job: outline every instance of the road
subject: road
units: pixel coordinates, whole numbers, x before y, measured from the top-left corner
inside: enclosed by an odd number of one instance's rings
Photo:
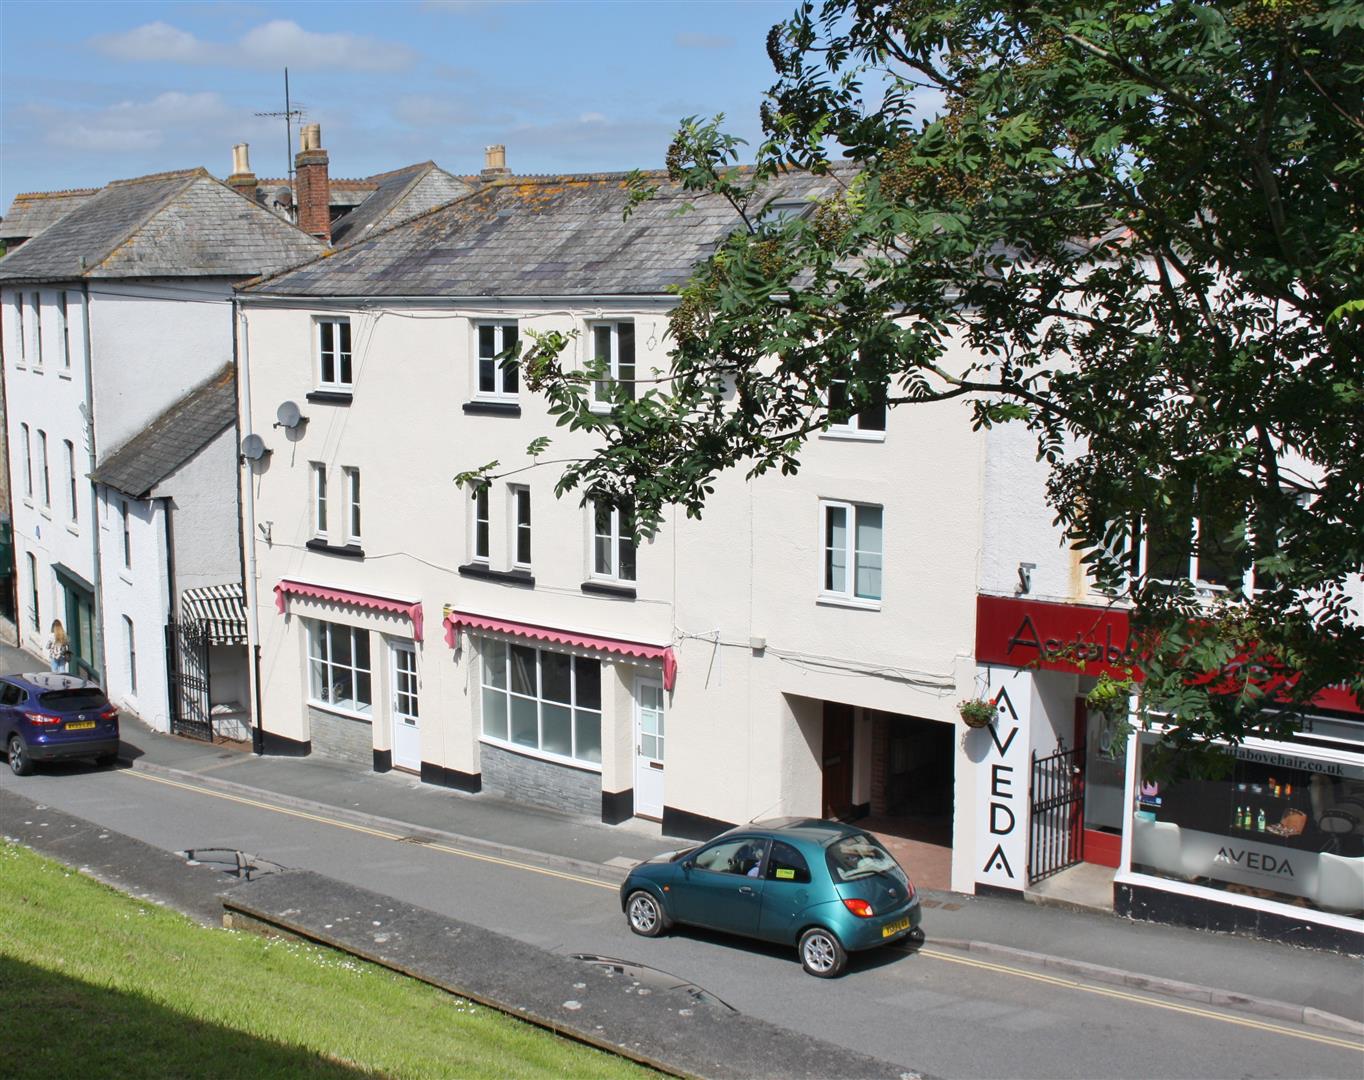
[[[1360,1077],[1364,1064],[1360,1040],[1326,1031],[988,961],[931,945],[914,955],[889,949],[855,958],[849,975],[831,983],[805,975],[791,951],[685,930],[655,941],[634,937],[623,922],[614,885],[568,873],[496,859],[442,844],[413,845],[391,829],[367,827],[287,806],[132,769],[99,770],[72,764],[20,779],[4,773],[0,783],[34,801],[101,824],[169,851],[215,847],[240,849],[291,868],[307,869],[501,932],[558,953],[596,953],[648,964],[695,983],[742,1011],[927,1073],[955,1077]]]

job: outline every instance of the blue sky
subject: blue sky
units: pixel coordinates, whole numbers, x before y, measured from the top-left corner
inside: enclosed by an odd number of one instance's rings
[[[257,176],[282,176],[285,168],[284,123],[252,114],[283,109],[283,68],[288,65],[292,97],[321,128],[334,177],[358,177],[429,159],[458,174],[479,169],[485,144],[505,143],[510,167],[519,172],[563,172],[661,166],[671,134],[682,116],[726,113],[728,129],[754,140],[761,94],[775,79],[764,49],[767,30],[795,9],[797,0],[468,2],[182,3],[73,3],[0,0],[0,208],[19,192],[99,185],[113,179],[200,165],[222,177],[231,171],[231,145],[248,141]]]

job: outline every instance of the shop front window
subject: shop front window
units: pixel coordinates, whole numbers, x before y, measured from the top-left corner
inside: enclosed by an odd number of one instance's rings
[[[1219,780],[1191,779],[1168,784],[1137,780],[1132,839],[1132,870],[1236,894],[1347,915],[1364,915],[1364,767],[1353,763],[1309,757],[1301,753],[1239,746],[1230,774]],[[1140,752],[1148,752],[1158,736],[1142,735]]]

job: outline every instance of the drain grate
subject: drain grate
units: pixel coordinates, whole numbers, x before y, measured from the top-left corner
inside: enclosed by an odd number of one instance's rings
[[[428,845],[435,843],[435,838],[412,835],[399,837],[396,842],[421,846]]]

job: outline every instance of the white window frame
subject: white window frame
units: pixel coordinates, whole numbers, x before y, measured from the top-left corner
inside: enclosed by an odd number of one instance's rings
[[[63,444],[65,452],[68,476],[69,514],[70,525],[77,525],[79,521],[77,481],[74,443],[70,440],[64,440]]]
[[[71,354],[69,328],[69,292],[61,289],[58,293],[58,312],[59,328],[62,345],[63,365],[63,372],[69,374],[71,370]]]
[[[636,326],[634,319],[618,319],[614,320],[596,320],[588,322],[586,339],[587,363],[594,363],[597,359],[597,341],[598,331],[604,329],[609,330],[607,379],[594,381],[591,408],[597,411],[605,411],[611,407],[612,387],[622,383],[628,383],[630,387],[630,399],[635,398],[639,367],[638,343],[635,332]],[[627,380],[621,378],[620,331],[623,326],[630,327],[630,376]]]
[[[474,397],[483,400],[513,402],[519,401],[519,371],[516,365],[501,366],[496,358],[519,341],[519,324],[515,321],[496,321],[484,320],[473,323],[475,361],[474,366]],[[484,388],[484,364],[491,364],[492,389]],[[487,355],[484,350],[485,331],[491,331],[493,351]],[[512,340],[510,347],[507,342],[509,331]]]
[[[15,326],[18,350],[17,365],[22,367],[27,363],[28,349],[26,320],[24,312],[25,304],[25,296],[23,292],[16,292],[14,300],[15,316]]]
[[[47,435],[44,430],[40,429],[38,431],[43,483],[43,496],[42,505],[44,509],[51,509],[50,475],[48,457],[48,446]]]
[[[578,665],[581,661],[596,663],[598,667],[599,699],[604,693],[608,679],[597,657],[542,648],[532,643],[483,638],[480,645],[480,737],[482,741],[505,747],[516,752],[595,771],[601,769],[600,753],[604,742],[602,701],[594,709],[579,704]],[[546,698],[543,694],[542,657],[547,654],[570,657],[570,694],[568,703]],[[544,705],[569,709],[570,755],[544,749]],[[529,695],[513,690],[511,649],[514,645],[536,652],[534,695]],[[536,745],[513,741],[513,711],[515,701],[534,702],[536,713]],[[597,758],[577,756],[579,749],[578,712],[596,717],[597,727]],[[490,694],[501,695],[505,700],[506,737],[488,731],[489,710],[486,704]],[[495,667],[490,661],[494,652],[499,650],[502,657],[503,686],[498,687],[492,677]]]
[[[533,533],[532,529],[533,515],[530,497],[530,487],[526,485],[508,485],[510,530],[509,528],[510,565],[518,569],[528,569],[532,566],[533,550]],[[523,558],[522,541],[525,549]]]
[[[28,423],[20,423],[22,449],[24,462],[24,494],[26,499],[32,500],[34,495],[32,450],[30,429]]]
[[[362,525],[360,501],[360,472],[358,467],[342,467],[342,472],[345,501],[344,540],[347,545],[360,546],[362,535]]]
[[[40,605],[39,607],[40,591],[37,557],[30,551],[27,555],[27,561],[30,578],[32,607],[30,612],[31,620],[31,629],[36,632],[41,631]]]
[[[131,557],[132,551],[129,502],[124,498],[121,502],[121,518],[123,561],[124,569],[128,570],[132,569]]]
[[[315,367],[316,383],[319,390],[346,393],[352,393],[354,388],[353,330],[349,316],[317,316],[314,320]],[[324,364],[327,353],[323,345],[323,326],[333,326],[332,379],[326,379]],[[345,327],[345,334],[349,341],[349,348],[342,350],[341,345],[341,327]],[[343,378],[347,373],[350,378]]]
[[[35,370],[43,367],[42,337],[41,328],[41,291],[36,291],[31,294],[31,305],[33,345],[32,365]]]
[[[610,507],[596,500],[589,500],[588,526],[589,530],[589,575],[591,579],[635,584],[638,576],[638,545],[633,542],[633,529],[628,537],[622,534],[622,510],[618,507]],[[621,551],[626,541],[632,546],[634,555],[633,565],[627,575],[622,564]],[[603,532],[599,525],[599,519],[607,516],[607,529]],[[598,555],[607,554],[604,567]],[[604,552],[600,547],[602,541],[606,542]]]
[[[1185,581],[1191,584],[1198,593],[1208,597],[1228,592],[1231,585],[1207,580],[1201,576],[1202,560],[1199,549],[1203,525],[1201,517],[1192,514],[1189,520],[1189,555],[1182,574],[1179,578],[1159,577],[1151,580],[1169,584]],[[1149,530],[1143,527],[1141,539],[1141,558],[1140,563],[1142,574],[1146,575],[1150,569]],[[1254,561],[1248,559],[1248,565],[1241,578],[1240,587],[1245,596],[1250,596],[1254,587]]]
[[[409,642],[389,641],[391,690],[390,694],[391,708],[395,715],[419,720],[419,680],[415,646]],[[410,690],[403,686],[410,679]],[[410,661],[410,668],[405,665]]]
[[[852,413],[842,422],[832,421],[828,429],[824,434],[829,437],[867,441],[883,442],[886,437],[889,409],[884,404],[881,408],[882,416],[882,425],[879,429],[864,427],[863,412]],[[833,410],[834,388],[841,386],[846,397],[848,383],[848,379],[836,379],[831,382],[828,398],[830,411]]]
[[[820,601],[879,610],[883,601],[885,589],[885,511],[882,505],[823,499],[819,503]],[[844,542],[842,547],[844,580],[842,588],[837,588],[830,580],[830,561],[829,518],[834,511],[844,514]],[[859,513],[877,511],[881,516],[880,533],[881,547],[879,552],[858,549]],[[880,581],[879,596],[858,595],[857,583],[863,556],[874,556],[880,561]]]
[[[491,539],[490,489],[487,485],[475,488],[471,495],[469,510],[469,549],[471,562],[486,565],[490,563]]]
[[[313,538],[326,540],[328,536],[328,478],[326,464],[318,462],[310,462],[310,484],[311,530]]]
[[[132,619],[126,614],[122,616],[124,628],[126,651],[128,662],[130,693],[136,697],[138,690],[136,644],[135,629]]]
[[[330,711],[369,719],[373,712],[374,684],[370,632],[362,628],[314,619],[306,619],[307,668],[306,677],[309,704]],[[317,676],[326,675],[326,684],[329,690],[338,683],[333,672],[346,672],[350,674],[354,707],[339,704],[329,699],[330,693],[319,694]],[[350,636],[350,664],[344,664],[334,658],[334,635],[344,633]],[[363,635],[368,666],[360,666],[356,656],[358,643]],[[360,675],[365,676],[369,689],[369,700],[362,702],[359,695]]]

